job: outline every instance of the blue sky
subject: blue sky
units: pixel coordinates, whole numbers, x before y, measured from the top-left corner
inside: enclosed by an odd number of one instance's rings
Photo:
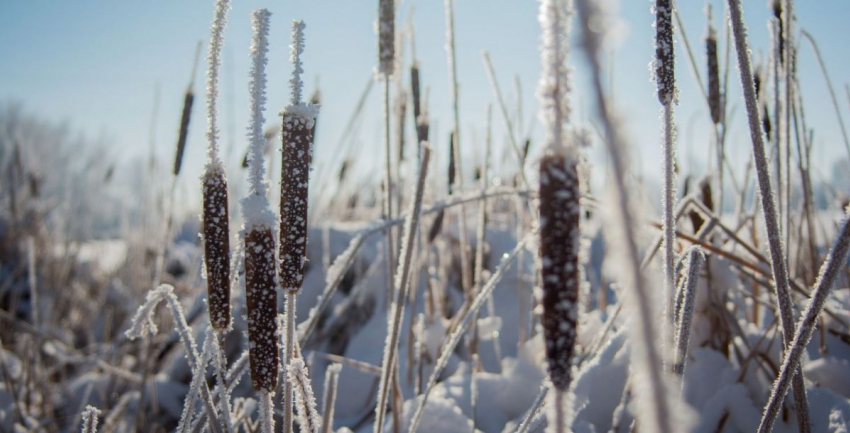
[[[213,1],[96,1],[0,1],[0,102],[19,101],[28,111],[50,120],[62,121],[91,138],[105,137],[111,157],[128,162],[148,153],[155,88],[160,90],[160,106],[154,142],[162,163],[170,166],[179,123],[181,105],[197,41],[207,42]],[[292,19],[302,19],[307,23],[304,63],[308,96],[319,82],[323,97],[315,159],[321,165],[336,157],[336,143],[376,64],[377,41],[373,29],[378,1],[349,0],[237,1],[230,13],[225,38],[220,107],[224,151],[233,143],[229,176],[234,177],[247,142],[245,135],[248,118],[248,48],[250,44],[250,11],[263,6],[272,11],[267,120],[274,120],[287,99],[289,24]],[[455,0],[462,136],[465,161],[474,161],[482,155],[486,106],[495,103],[481,58],[481,50],[489,49],[502,89],[511,108],[516,106],[515,78],[521,84],[524,130],[528,133],[537,105],[534,93],[539,72],[537,2],[526,0]],[[648,68],[653,52],[650,1],[620,0],[611,81],[614,96],[632,138],[635,164],[650,180],[657,177],[659,156],[659,110]],[[443,1],[401,1],[397,26],[410,19],[415,27],[417,56],[422,64],[424,85],[430,87],[430,111],[441,170],[451,121],[451,107],[446,56]],[[798,24],[816,36],[835,87],[845,121],[850,121],[845,85],[850,79],[850,60],[846,45],[850,38],[850,3],[845,0],[810,0],[797,3]],[[808,125],[816,131],[815,157],[818,169],[828,174],[834,160],[847,157],[831,102],[811,48],[805,43],[798,59]],[[683,43],[677,42],[679,156],[683,169],[701,171],[707,154],[709,123],[705,106],[684,55]],[[376,85],[369,98],[365,115],[353,147],[345,150],[358,156],[357,177],[373,177],[375,163],[382,161],[380,94]],[[180,188],[193,201],[204,159],[203,56],[196,85],[197,98]],[[729,103],[736,107],[728,147],[741,172],[750,150],[736,66],[731,65]],[[701,69],[704,65],[703,42],[705,24],[704,1],[679,0],[680,12]],[[764,58],[768,46],[767,9],[765,0],[744,0],[754,56]],[[584,56],[577,48],[570,56],[576,70],[574,101],[576,120],[589,120]],[[507,147],[505,128],[498,111],[494,111],[495,156]],[[601,150],[590,149],[591,162],[603,163]],[[712,0],[716,11],[722,10],[722,1]],[[721,56],[725,49],[721,30]],[[541,137],[537,127],[531,137]]]

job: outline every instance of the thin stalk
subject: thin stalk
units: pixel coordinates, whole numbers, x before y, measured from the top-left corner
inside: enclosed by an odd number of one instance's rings
[[[375,433],[381,433],[383,425],[390,385],[394,372],[397,367],[397,359],[398,343],[406,299],[411,266],[412,253],[415,247],[415,237],[418,229],[423,195],[430,157],[430,147],[423,143],[421,164],[417,183],[415,187],[414,198],[410,203],[410,207],[405,224],[404,237],[402,245],[402,261],[396,275],[395,290],[390,312],[387,337],[382,364],[382,372],[376,409]]]
[[[639,364],[646,368],[652,413],[645,414],[647,420],[653,420],[646,427],[656,427],[658,432],[669,433],[673,431],[670,418],[671,413],[660,368],[662,358],[657,352],[655,346],[656,332],[651,313],[650,301],[641,272],[636,240],[634,229],[630,223],[630,201],[626,184],[625,140],[620,129],[615,126],[613,119],[613,112],[608,105],[601,80],[602,74],[600,59],[602,48],[598,33],[591,30],[590,21],[598,16],[597,6],[589,0],[578,0],[577,5],[581,19],[584,48],[593,73],[594,94],[599,117],[602,121],[608,140],[605,141],[612,166],[611,172],[615,187],[615,202],[618,227],[623,235],[624,248],[627,259],[626,279],[633,292],[633,298],[636,302],[639,335],[645,348],[642,352],[644,359]]]
[[[801,30],[801,33],[811,44],[817,57],[820,68],[823,74],[828,87],[829,93],[835,109],[846,150],[850,157],[850,140],[848,136],[840,110],[836,94],[833,87],[832,82],[829,76],[823,59],[817,44],[811,34],[805,30]]]
[[[785,354],[780,372],[776,380],[765,408],[758,432],[763,433],[771,432],[777,415],[784,399],[791,385],[790,377],[799,375],[805,349],[813,334],[818,317],[824,309],[826,301],[835,282],[840,276],[841,269],[845,266],[850,248],[850,219],[845,219],[834,245],[824,261],[816,283],[811,301],[802,316],[789,348]]]
[[[341,371],[342,365],[338,363],[334,363],[329,365],[326,371],[326,375],[323,400],[323,410],[322,433],[333,433],[333,425],[335,402],[337,397],[338,381],[339,375]]]

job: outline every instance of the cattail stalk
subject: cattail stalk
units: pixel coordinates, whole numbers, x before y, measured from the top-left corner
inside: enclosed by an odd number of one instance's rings
[[[582,24],[582,33],[585,51],[592,70],[594,96],[599,116],[603,123],[610,158],[615,189],[616,220],[618,228],[622,234],[626,260],[626,278],[633,293],[631,299],[635,300],[637,311],[637,332],[640,337],[641,350],[633,352],[633,359],[639,359],[638,365],[648,380],[646,395],[649,397],[646,402],[651,411],[642,415],[646,421],[645,428],[664,433],[671,433],[673,429],[671,423],[671,410],[660,367],[661,359],[655,348],[656,334],[650,301],[641,272],[634,229],[630,223],[630,201],[626,183],[625,139],[620,129],[615,126],[612,112],[601,81],[602,71],[600,63],[601,47],[600,35],[591,29],[590,21],[599,18],[598,6],[589,0],[578,0],[578,9]]]
[[[818,61],[821,71],[827,84],[832,103],[833,103],[845,146],[849,156],[850,154],[850,141],[841,113],[836,93],[834,89],[826,67],[817,44],[812,36],[809,32],[802,30],[801,33],[811,44]]]
[[[794,321],[790,294],[786,259],[781,240],[776,208],[764,148],[764,142],[759,123],[759,117],[751,64],[742,9],[740,0],[728,0],[730,21],[733,32],[748,119],[753,147],[753,152],[761,201],[762,212],[764,216],[769,248],[771,266],[786,350],[793,339],[794,333]],[[809,431],[808,420],[808,405],[802,371],[797,367],[793,378],[794,400],[801,431]]]
[[[679,320],[676,338],[676,356],[673,368],[675,373],[679,376],[683,376],[687,357],[688,347],[695,304],[695,298],[697,286],[699,279],[699,274],[705,259],[705,257],[700,247],[694,246],[687,253],[688,261],[687,274],[683,289],[681,310],[678,313]]]
[[[275,245],[273,230],[276,218],[271,210],[267,196],[263,151],[265,140],[263,133],[263,113],[266,101],[265,90],[266,83],[265,68],[267,62],[269,21],[270,13],[267,9],[258,9],[252,13],[253,38],[251,48],[252,63],[249,86],[251,119],[248,136],[250,142],[249,177],[249,195],[241,201],[245,224],[243,229],[245,250],[245,285],[252,386],[261,396],[261,409],[264,433],[271,433],[272,397],[277,387],[279,370],[279,349],[277,337],[277,281],[274,251]]]
[[[206,107],[208,121],[206,134],[207,144],[207,161],[202,179],[203,205],[203,216],[204,262],[207,280],[209,316],[211,325],[221,333],[229,329],[231,322],[230,295],[230,246],[228,188],[224,167],[218,155],[218,134],[217,117],[218,81],[224,30],[230,5],[230,0],[216,0],[208,52],[207,56]]]
[[[846,216],[837,238],[832,248],[823,263],[808,307],[799,321],[799,325],[789,347],[785,354],[780,372],[774,384],[758,430],[759,433],[766,433],[771,431],[781,405],[791,385],[791,376],[800,376],[800,369],[805,349],[813,334],[820,313],[824,310],[828,296],[842,269],[845,265],[850,251],[850,220]]]
[[[338,363],[333,363],[327,367],[323,399],[323,410],[322,433],[333,433],[333,427],[335,403],[337,395],[338,383],[338,379],[343,365]]]
[[[453,153],[449,156],[454,161],[456,173],[455,182],[452,188],[456,191],[462,191],[464,184],[464,175],[462,170],[459,101],[455,36],[454,9],[453,0],[445,0],[445,5],[447,41],[446,45],[448,64],[449,62],[450,81],[453,109],[453,124],[452,135],[454,139]],[[472,289],[472,274],[470,268],[465,206],[460,206],[458,215],[459,221],[459,240],[461,267],[461,290],[470,301],[474,296]]]
[[[413,199],[409,205],[408,213],[405,223],[401,255],[402,260],[396,273],[395,290],[393,294],[393,300],[390,310],[390,319],[388,323],[387,341],[384,347],[384,354],[382,364],[382,374],[379,387],[376,410],[375,433],[382,433],[383,425],[390,385],[397,363],[398,342],[402,323],[405,303],[407,297],[412,255],[415,245],[415,239],[419,224],[422,203],[430,156],[430,148],[427,143],[423,143],[421,152],[422,158]]]

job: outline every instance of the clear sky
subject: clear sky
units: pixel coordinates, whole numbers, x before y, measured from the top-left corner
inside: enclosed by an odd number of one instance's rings
[[[213,1],[105,1],[84,0],[78,1],[0,1],[0,102],[21,101],[27,110],[49,120],[62,121],[92,138],[107,137],[109,156],[127,162],[148,154],[155,89],[159,88],[160,102],[154,138],[157,153],[165,165],[171,165],[183,98],[197,41],[208,41]],[[229,150],[231,179],[247,145],[249,13],[262,6],[272,10],[267,120],[274,120],[287,99],[289,27],[291,19],[302,19],[307,23],[304,62],[307,95],[318,85],[323,99],[314,160],[320,165],[339,157],[336,144],[376,64],[377,40],[373,29],[378,1],[352,0],[235,1],[226,30],[220,104],[223,149]],[[512,111],[517,105],[515,80],[521,83],[524,131],[539,139],[541,133],[533,127],[537,104],[534,94],[539,72],[538,2],[527,0],[456,0],[457,48],[464,161],[474,161],[482,155],[486,107],[494,101],[480,52],[489,49],[501,86]],[[659,156],[659,109],[648,67],[653,54],[651,2],[643,0],[621,0],[617,6],[616,43],[612,56],[612,92],[629,129],[637,168],[650,180],[657,177]],[[422,66],[424,84],[430,88],[429,109],[442,171],[448,132],[452,121],[445,43],[444,2],[402,0],[397,15],[397,28],[409,20],[415,25],[416,53]],[[816,37],[837,90],[844,120],[850,122],[845,84],[849,82],[850,2],[843,0],[806,0],[797,2],[798,24]],[[828,175],[835,160],[847,157],[827,89],[809,44],[804,43],[798,61],[808,125],[815,130],[816,167]],[[685,171],[701,170],[707,155],[709,118],[677,35],[677,76],[681,102],[677,110],[680,161]],[[353,143],[341,151],[358,155],[357,177],[378,179],[375,164],[382,161],[380,88],[373,87],[361,126]],[[203,109],[204,55],[195,83],[197,97],[180,189],[192,198],[204,161],[206,119]],[[741,171],[750,149],[735,64],[730,71],[729,99],[735,111],[728,148]],[[699,67],[704,68],[705,1],[679,0],[678,6]],[[766,0],[746,0],[745,12],[755,58],[765,59],[768,41]],[[576,119],[588,120],[586,69],[582,52],[574,48],[570,60],[576,69],[574,101]],[[494,109],[495,156],[508,146],[500,113]],[[715,24],[719,26],[723,1],[711,0],[715,8]],[[592,163],[604,161],[600,150],[590,149]],[[721,68],[726,45],[720,27]]]

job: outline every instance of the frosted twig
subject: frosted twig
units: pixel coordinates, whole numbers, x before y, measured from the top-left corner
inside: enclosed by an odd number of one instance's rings
[[[811,301],[802,316],[794,336],[785,353],[781,369],[772,389],[771,394],[765,407],[758,432],[763,433],[771,432],[777,415],[784,399],[791,385],[791,377],[800,377],[800,370],[805,349],[813,334],[818,317],[823,310],[833,285],[838,278],[841,270],[846,264],[847,258],[850,251],[850,218],[846,218],[831,250],[823,262],[813,293]]]
[[[288,366],[288,381],[294,384],[295,396],[295,406],[297,410],[298,420],[302,432],[319,433],[322,426],[322,419],[316,409],[316,404],[311,384],[303,358],[293,358]]]
[[[299,20],[293,20],[291,35],[292,41],[290,47],[290,60],[293,67],[292,76],[290,80],[291,104],[296,106],[302,102],[303,83],[300,75],[304,72],[301,56],[304,50],[304,32],[305,25],[303,21]]]
[[[435,365],[424,392],[414,413],[408,433],[416,433],[431,391],[446,367],[451,356],[472,319],[486,301],[487,297],[491,295],[496,286],[517,255],[537,234],[537,230],[532,230],[519,242],[511,252],[503,256],[501,263],[493,272],[489,280],[478,293],[455,330],[444,342],[440,349],[440,355]]]
[[[397,364],[397,355],[400,332],[408,290],[412,254],[415,247],[415,237],[418,230],[423,196],[430,158],[430,146],[423,142],[422,144],[421,159],[417,182],[415,186],[414,197],[410,204],[403,232],[404,236],[401,247],[401,262],[396,274],[395,289],[388,324],[388,330],[382,363],[382,372],[377,399],[375,429],[375,433],[381,433],[382,429],[391,379]]]
[[[101,412],[95,407],[88,405],[85,409],[82,414],[82,433],[97,433],[98,417]]]
[[[517,428],[516,433],[527,433],[534,415],[539,411],[544,402],[550,388],[550,384],[546,381],[541,387],[539,392],[531,406],[526,412],[522,420]]]
[[[513,125],[507,110],[507,106],[501,93],[492,63],[489,54],[486,50],[482,52],[482,56],[491,86],[495,95],[508,131],[509,142],[517,157],[518,164],[522,164],[525,159],[518,143],[513,129]],[[524,166],[519,166],[519,172],[523,181],[523,185],[527,187],[530,185],[525,175]],[[565,108],[562,101],[560,108]]]
[[[175,327],[182,343],[193,375],[202,374],[202,362],[197,350],[197,346],[177,298],[173,293],[173,286],[164,284],[146,294],[146,301],[139,309],[134,316],[130,328],[124,334],[131,340],[150,334],[155,334],[157,329],[152,320],[152,314],[159,302],[163,300],[167,301]],[[210,391],[205,381],[201,381],[200,388],[204,407],[208,415],[210,429],[216,433],[220,433],[218,416],[213,403]]]
[[[338,363],[333,363],[327,367],[323,399],[323,408],[322,433],[333,433],[333,426],[335,403],[337,395],[338,380],[342,365]]]
[[[697,284],[699,280],[699,273],[705,258],[704,254],[699,246],[692,246],[687,253],[688,259],[687,275],[683,290],[683,302],[679,313],[680,321],[676,338],[676,356],[673,367],[676,374],[680,376],[684,374],[694,309]]]
[[[829,76],[824,62],[818,47],[814,39],[810,33],[803,29],[801,33],[812,45],[820,67],[826,81],[831,99],[833,103],[845,146],[849,156],[850,154],[850,140],[848,136],[840,110],[836,94]]]
[[[728,0],[730,22],[733,32],[738,61],[739,73],[742,83],[744,99],[747,111],[758,183],[761,199],[761,206],[764,217],[769,247],[771,265],[786,350],[794,337],[794,322],[791,297],[789,291],[789,278],[787,268],[787,261],[783,247],[776,206],[769,176],[753,78],[742,8],[740,0]],[[798,369],[794,379],[794,399],[802,430],[807,431],[808,427],[805,422],[808,418],[808,405],[802,372]]]
[[[217,111],[216,104],[218,97],[219,71],[221,60],[221,51],[224,37],[223,35],[227,20],[227,13],[230,8],[230,0],[216,0],[214,15],[211,26],[211,32],[207,60],[208,65],[206,83],[206,108],[208,121],[206,134],[207,142],[207,166],[220,166],[221,162],[218,153],[218,142]]]

